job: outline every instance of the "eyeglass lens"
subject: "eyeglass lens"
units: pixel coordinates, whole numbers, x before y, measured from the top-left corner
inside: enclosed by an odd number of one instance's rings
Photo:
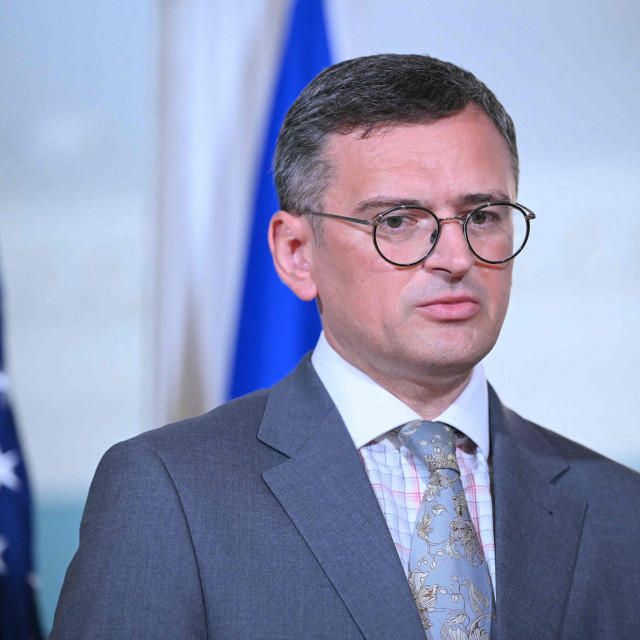
[[[379,252],[392,263],[408,265],[417,262],[426,256],[431,250],[438,234],[438,223],[436,217],[424,209],[395,209],[386,214],[377,225],[375,231],[375,239]],[[489,262],[499,262],[509,259],[521,249],[527,238],[527,221],[523,212],[514,206],[502,204],[484,207],[475,211],[467,223],[467,238],[472,251],[480,258]]]

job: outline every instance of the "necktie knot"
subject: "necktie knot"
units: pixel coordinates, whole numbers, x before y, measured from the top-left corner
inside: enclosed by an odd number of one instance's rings
[[[456,447],[456,432],[452,427],[441,422],[421,421],[413,421],[400,428],[398,435],[401,440],[414,455],[425,463],[430,472],[447,469],[460,473],[455,451]]]

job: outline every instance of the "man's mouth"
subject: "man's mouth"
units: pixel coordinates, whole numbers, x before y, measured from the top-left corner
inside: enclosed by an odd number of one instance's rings
[[[431,299],[418,305],[420,312],[425,314],[434,319],[443,320],[459,321],[468,319],[474,316],[480,310],[480,305],[477,299],[472,296],[466,295],[448,295]]]

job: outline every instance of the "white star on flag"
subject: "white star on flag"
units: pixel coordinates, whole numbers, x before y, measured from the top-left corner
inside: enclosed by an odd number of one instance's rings
[[[20,463],[20,458],[15,450],[5,452],[4,453],[0,447],[0,487],[5,486],[14,491],[18,491],[21,485],[20,480],[15,473],[15,467]]]
[[[7,375],[2,371],[0,371],[0,393],[6,394],[8,392],[9,388],[9,381]]]
[[[4,561],[3,555],[4,551],[9,547],[8,542],[6,538],[0,535],[0,575],[5,575],[9,572],[7,566]]]

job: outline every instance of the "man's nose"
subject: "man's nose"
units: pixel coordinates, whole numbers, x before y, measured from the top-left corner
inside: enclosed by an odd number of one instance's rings
[[[456,278],[462,277],[473,265],[476,259],[471,251],[464,235],[463,221],[457,218],[451,218],[441,223],[439,236],[436,241],[436,245],[432,252],[423,263],[423,268],[432,271],[447,273]]]

